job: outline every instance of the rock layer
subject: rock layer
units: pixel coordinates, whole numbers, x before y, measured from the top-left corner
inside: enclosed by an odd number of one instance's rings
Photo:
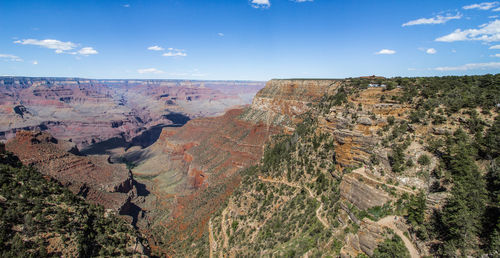
[[[14,137],[16,131],[37,129],[47,131],[57,138],[74,142],[81,149],[95,143],[117,137],[129,141],[156,126],[186,123],[178,119],[179,115],[190,118],[221,115],[227,108],[248,104],[255,93],[264,86],[264,82],[226,81],[205,81],[153,80],[94,80],[74,78],[38,78],[16,77],[0,77],[0,141]]]
[[[19,131],[14,138],[8,141],[5,148],[19,157],[23,164],[37,168],[41,173],[57,180],[70,189],[73,193],[81,195],[90,202],[103,205],[105,208],[112,209],[123,214],[122,209],[127,206],[134,194],[133,195],[134,181],[130,172],[124,165],[114,164],[108,164],[105,157],[88,157],[78,156],[68,152],[64,149],[68,149],[67,143],[61,142],[54,138],[49,133],[41,132]]]

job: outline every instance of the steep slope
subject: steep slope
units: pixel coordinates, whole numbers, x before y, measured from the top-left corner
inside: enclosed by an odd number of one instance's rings
[[[194,119],[181,128],[164,128],[158,141],[146,149],[127,152],[122,158],[138,165],[132,170],[136,179],[149,187],[153,196],[143,205],[141,209],[152,211],[149,220],[150,227],[155,229],[153,236],[159,251],[171,254],[184,252],[194,241],[205,240],[204,236],[211,214],[218,209],[239,184],[241,170],[257,163],[263,154],[265,143],[274,135],[287,130],[284,121],[276,120],[280,111],[272,109],[267,105],[285,105],[295,112],[287,114],[288,121],[292,121],[296,115],[307,111],[307,104],[320,98],[314,87],[324,90],[336,87],[336,81],[311,81],[305,84],[297,80],[298,84],[290,88],[285,92],[278,90],[271,92],[264,90],[259,91],[251,106],[247,108],[231,110],[221,117]],[[310,98],[299,102],[295,99],[297,95],[307,93],[309,88],[314,91],[309,94]],[[266,88],[279,89],[280,80],[268,82]],[[272,103],[272,99],[280,101],[280,103]],[[198,245],[197,250],[203,251],[202,247]],[[262,99],[268,99],[264,106]]]
[[[340,87],[324,96],[320,101],[295,120],[300,121],[291,134],[275,137],[258,166],[242,171],[242,182],[229,199],[228,204],[212,216],[204,245],[211,256],[305,256],[326,255],[351,257],[363,254],[372,256],[387,255],[393,250],[408,250],[407,256],[416,257],[426,255],[479,255],[483,253],[494,255],[498,242],[498,169],[498,112],[500,75],[492,76],[428,78],[404,78],[384,79],[382,87],[368,87],[371,79],[352,79],[340,81]],[[187,250],[194,256],[198,250]]]
[[[115,256],[125,256],[140,257],[148,254],[147,244],[131,226],[98,206],[88,204],[54,181],[47,178],[35,170],[22,165],[17,157],[0,150],[0,214],[0,252],[3,257],[17,257],[37,256],[42,257],[53,256],[76,257]]]
[[[139,196],[135,182],[130,171],[120,164],[108,164],[105,157],[89,156],[91,157],[79,156],[67,151],[66,143],[57,140],[47,133],[43,132],[19,131],[14,138],[7,142],[6,147],[7,150],[16,154],[23,163],[28,166],[33,166],[43,174],[57,180],[63,185],[69,188],[73,193],[81,196],[92,203],[103,205],[106,209],[111,209],[120,214],[125,215],[137,216],[132,210],[134,205],[133,202]]]

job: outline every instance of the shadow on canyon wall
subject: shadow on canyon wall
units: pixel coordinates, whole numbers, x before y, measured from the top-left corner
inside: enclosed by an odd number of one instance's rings
[[[128,141],[123,137],[116,137],[100,142],[91,145],[81,150],[80,153],[83,155],[111,155],[110,150],[118,148],[123,148],[128,149],[135,146],[139,146],[144,149],[144,148],[148,147],[157,141],[164,127],[181,127],[187,123],[191,119],[187,116],[179,113],[171,113],[167,115],[163,115],[163,117],[168,119],[174,123],[166,125],[162,124],[154,126],[146,130],[139,135]]]

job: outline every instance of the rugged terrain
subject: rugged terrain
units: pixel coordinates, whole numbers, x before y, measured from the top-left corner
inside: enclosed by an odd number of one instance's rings
[[[334,256],[414,257],[423,256],[497,255],[500,244],[499,204],[500,174],[498,167],[500,139],[500,119],[498,115],[500,75],[466,77],[394,78],[369,77],[340,80],[271,80],[256,94],[251,106],[229,110],[222,116],[198,118],[188,121],[182,116],[170,117],[186,121],[183,127],[162,127],[157,141],[151,145],[110,149],[95,143],[93,151],[103,148],[110,156],[107,160],[98,156],[79,157],[66,151],[77,153],[77,149],[42,133],[21,133],[6,146],[18,154],[24,162],[37,166],[41,172],[56,178],[65,184],[97,190],[101,194],[126,195],[134,206],[134,224],[146,235],[155,254],[177,256]],[[124,165],[106,163],[125,163],[132,172],[134,189],[125,194],[117,186],[131,177]],[[145,86],[153,96],[168,94],[154,86]],[[90,175],[82,178],[72,177],[71,171]],[[92,168],[114,172],[93,174]],[[141,93],[129,90],[136,101]],[[76,165],[68,169],[63,166],[67,161]]]
[[[104,208],[109,209],[120,215],[128,215],[131,223],[135,224],[140,211],[134,203],[143,199],[144,192],[143,187],[134,180],[132,174],[124,164],[109,164],[105,156],[81,156],[76,150],[75,146],[67,142],[61,141],[56,139],[46,132],[18,131],[15,138],[8,141],[6,145],[7,150],[16,154],[24,165],[33,167],[49,178],[55,179],[75,194],[84,197],[87,201],[104,206]]]
[[[221,115],[229,108],[249,104],[254,94],[265,85],[261,82],[231,81],[189,81],[167,80],[95,80],[75,78],[41,78],[19,77],[0,77],[0,140],[13,138],[16,131],[24,129],[29,130],[35,129],[46,130],[57,139],[75,142],[79,150],[102,141],[101,146],[90,148],[86,153],[92,154],[105,152],[108,148],[135,145],[143,147],[148,146],[156,140],[163,126],[181,125],[191,118]]]
[[[0,207],[0,252],[3,257],[46,257],[61,256],[65,257],[118,256],[140,257],[149,254],[147,244],[132,227],[111,213],[96,205],[89,204],[63,187],[56,181],[46,177],[34,169],[22,165],[18,158],[10,153],[6,153],[2,145],[0,145]]]
[[[301,81],[321,85],[328,85],[317,98],[308,98],[308,94],[301,93],[310,103],[302,103],[299,96],[292,102],[287,101],[288,89],[297,87],[298,81],[272,81],[255,97],[254,104],[259,103],[262,109],[278,115],[279,121],[286,121],[285,134],[274,136],[259,165],[241,171],[241,185],[236,188],[226,204],[211,217],[204,239],[197,240],[191,245],[204,248],[188,248],[181,251],[191,255],[208,253],[212,256],[313,256],[328,255],[350,257],[364,255],[383,257],[396,255],[416,257],[428,255],[440,256],[498,254],[499,211],[498,204],[499,174],[498,169],[499,123],[498,112],[499,80],[497,76],[467,77],[371,79],[351,79],[334,82],[316,81]],[[264,101],[259,100],[263,92],[275,92],[274,96],[267,95]],[[285,115],[289,120],[280,118],[279,114]],[[301,110],[295,113],[285,111]]]

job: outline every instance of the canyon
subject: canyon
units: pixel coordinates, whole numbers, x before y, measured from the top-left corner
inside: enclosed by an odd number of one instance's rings
[[[445,207],[450,196],[450,180],[436,174],[443,169],[441,153],[431,149],[436,139],[444,140],[461,125],[469,125],[473,119],[481,119],[485,131],[494,129],[498,110],[491,106],[487,112],[475,107],[480,115],[463,111],[450,111],[446,119],[437,114],[421,115],[416,112],[425,99],[413,91],[422,82],[368,77],[333,80],[290,79],[268,81],[265,86],[257,82],[126,81],[94,81],[71,84],[66,79],[59,88],[57,80],[41,87],[47,90],[40,96],[33,80],[29,82],[4,80],[2,106],[9,125],[3,125],[7,150],[15,153],[26,164],[37,167],[42,173],[56,179],[75,193],[122,215],[145,235],[154,254],[173,256],[286,256],[291,255],[312,256],[321,254],[346,257],[373,255],[383,243],[398,238],[411,257],[432,255],[437,239],[422,239],[409,211],[422,193],[425,209],[418,215],[428,221]],[[374,79],[385,81],[398,87],[368,87]],[[477,163],[484,175],[489,163],[479,158]],[[91,106],[101,111],[87,117]],[[436,104],[442,113],[446,104]],[[57,115],[59,122],[47,122]],[[148,135],[154,128],[156,137]],[[40,118],[34,118],[34,114],[43,114]],[[52,113],[43,113],[44,108]]]
[[[149,146],[156,140],[164,126],[179,126],[193,118],[222,115],[229,108],[249,104],[254,94],[264,86],[264,82],[234,81],[193,81],[171,80],[95,80],[75,78],[0,77],[0,115],[3,119],[0,123],[0,140],[7,140],[13,137],[18,130],[32,130],[36,129],[48,132],[57,139],[73,142],[81,150],[88,148],[86,153],[93,154],[106,152],[107,146]]]

